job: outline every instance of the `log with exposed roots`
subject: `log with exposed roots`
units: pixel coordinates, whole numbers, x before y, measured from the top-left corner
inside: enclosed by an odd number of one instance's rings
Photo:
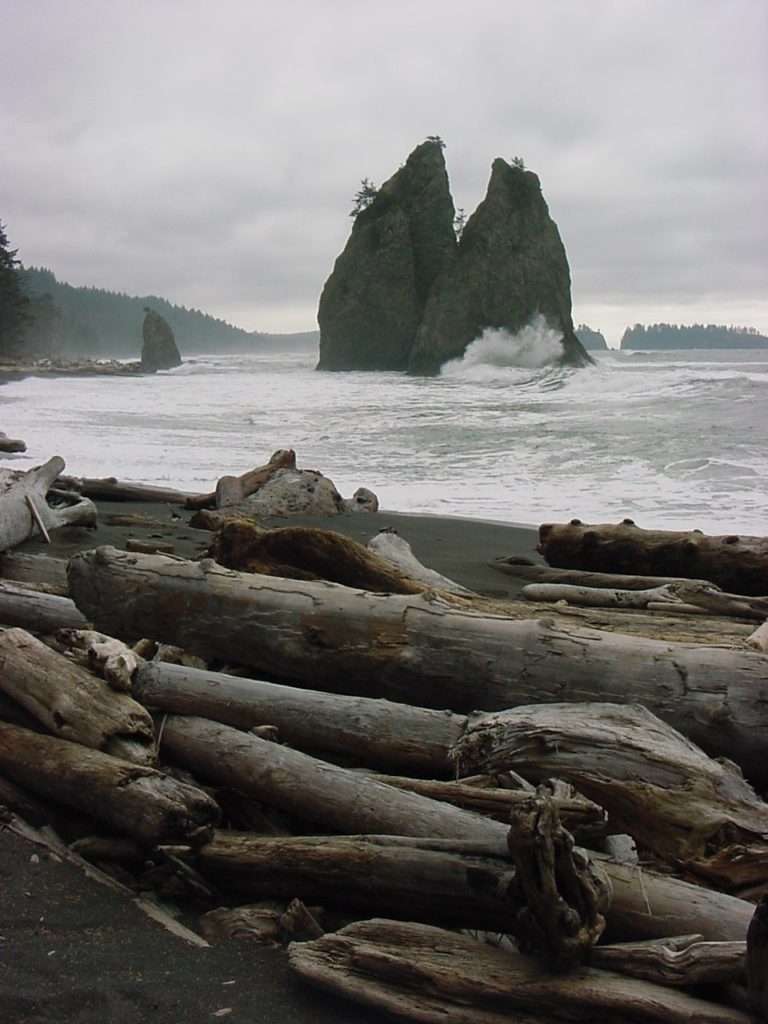
[[[88,498],[78,498],[72,503],[53,508],[46,502],[46,495],[64,468],[64,460],[55,455],[43,465],[27,471],[6,490],[0,494],[0,552],[15,547],[29,538],[36,530],[47,540],[50,531],[66,525],[95,525],[98,511]]]

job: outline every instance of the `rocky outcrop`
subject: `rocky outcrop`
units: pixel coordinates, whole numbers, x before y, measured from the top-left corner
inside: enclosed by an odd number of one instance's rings
[[[182,361],[170,326],[162,316],[148,307],[144,307],[145,317],[143,328],[143,343],[141,357],[141,366],[142,370],[153,372],[159,370],[170,369],[180,365]]]
[[[408,370],[417,373],[436,373],[446,361],[463,356],[467,346],[487,329],[502,329],[513,335],[541,316],[550,328],[562,334],[562,364],[580,366],[593,361],[575,336],[571,314],[570,274],[565,251],[556,224],[551,218],[536,174],[497,158],[494,162],[486,197],[466,223],[454,261],[433,287],[409,360]]]
[[[435,279],[455,253],[454,211],[440,140],[428,140],[417,147],[398,171],[380,189],[370,205],[358,213],[349,239],[322,291],[319,307],[320,345],[319,370],[406,370],[413,345]]]

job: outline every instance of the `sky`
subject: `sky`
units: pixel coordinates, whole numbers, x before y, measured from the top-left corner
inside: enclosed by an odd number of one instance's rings
[[[483,198],[494,157],[520,157],[536,173],[567,252],[571,271],[574,321],[601,330],[615,347],[625,327],[638,322],[727,323],[768,331],[768,107],[768,2],[761,0],[217,0],[0,0],[3,58],[0,64],[0,219],[24,266],[48,266],[60,280],[140,295],[155,294],[253,331],[284,332],[315,330],[318,295],[349,235],[351,200],[365,176],[380,185],[429,134],[442,136],[454,203],[469,214]]]

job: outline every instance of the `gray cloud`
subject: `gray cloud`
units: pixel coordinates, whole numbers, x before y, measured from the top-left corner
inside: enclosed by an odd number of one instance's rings
[[[257,330],[296,330],[314,327],[317,297],[350,228],[350,201],[363,175],[381,183],[426,135],[439,133],[447,143],[446,155],[456,204],[469,212],[483,196],[492,158],[521,156],[538,175],[570,256],[575,316],[605,330],[615,344],[623,326],[641,319],[749,323],[767,331],[765,188],[768,152],[764,105],[768,10],[762,0],[485,0],[470,6],[458,0],[281,0],[109,0],[5,0],[0,95],[0,215],[25,264],[47,265],[63,280],[167,297]]]

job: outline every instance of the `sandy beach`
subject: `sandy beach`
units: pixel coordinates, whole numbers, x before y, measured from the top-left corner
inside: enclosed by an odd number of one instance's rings
[[[375,1012],[307,987],[289,969],[283,952],[229,939],[207,949],[194,948],[141,913],[129,899],[86,877],[81,870],[4,828],[0,820],[0,1018],[14,1024],[99,1024],[108,1019],[114,1024],[182,1024],[215,1019],[282,1024],[339,1024],[383,1019]],[[479,592],[495,597],[514,596],[519,584],[486,565],[494,557],[516,554],[535,558],[536,530],[480,521],[381,512],[265,521],[270,526],[305,524],[335,530],[364,543],[382,528],[394,529],[410,543],[416,556],[426,565]],[[205,553],[212,534],[189,526],[190,512],[164,503],[98,502],[99,522],[95,529],[67,528],[54,532],[51,545],[32,538],[17,551],[66,559],[78,551],[106,544],[124,548],[129,539],[172,546],[174,555],[196,559]]]

